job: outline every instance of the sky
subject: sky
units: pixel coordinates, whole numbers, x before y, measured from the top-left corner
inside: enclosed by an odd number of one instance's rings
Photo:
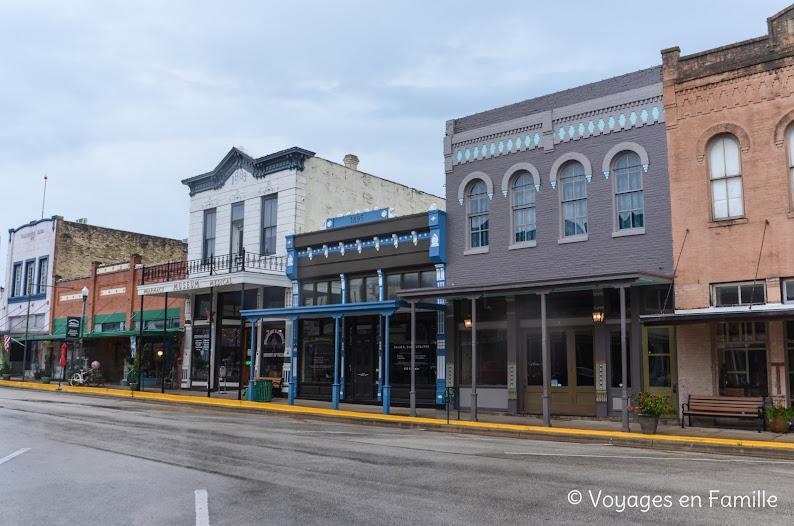
[[[179,239],[188,237],[188,190],[180,180],[212,170],[234,145],[257,157],[297,145],[339,164],[348,152],[359,156],[361,170],[444,197],[443,141],[445,121],[660,64],[662,49],[679,45],[683,56],[767,33],[766,19],[789,5],[781,1],[723,1],[717,10],[713,1],[506,2],[406,0],[396,2],[272,0],[67,1],[0,0],[0,216],[0,276],[6,275],[8,230],[44,217],[87,218],[89,224]]]

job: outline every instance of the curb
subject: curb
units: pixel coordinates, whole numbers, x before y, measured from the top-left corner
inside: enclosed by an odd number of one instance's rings
[[[339,422],[417,429],[454,433],[568,442],[609,444],[618,446],[667,450],[714,453],[738,456],[748,456],[794,460],[794,443],[756,440],[744,440],[668,435],[650,435],[607,431],[464,421],[451,420],[449,424],[432,418],[387,415],[276,404],[235,400],[227,400],[156,393],[127,391],[107,388],[77,387],[62,385],[60,390],[64,392],[89,394],[208,406],[225,407],[246,410],[254,410],[268,414],[312,416]],[[59,391],[58,384],[33,384],[25,382],[0,380],[0,386],[53,391]]]

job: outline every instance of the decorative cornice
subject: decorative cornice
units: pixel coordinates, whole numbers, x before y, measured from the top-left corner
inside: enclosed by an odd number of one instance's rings
[[[198,193],[221,188],[233,173],[240,169],[244,169],[255,178],[261,178],[278,171],[294,169],[298,171],[303,171],[306,158],[314,157],[315,153],[301,148],[295,147],[255,159],[236,147],[229,152],[213,171],[183,180],[181,182],[189,187],[191,197]]]
[[[52,227],[54,230],[57,217],[57,214],[49,218],[45,218],[38,220],[32,221],[29,223],[21,226],[16,229],[12,228],[8,230],[10,236],[18,231],[29,227],[34,226],[43,222],[47,222],[52,221]]]

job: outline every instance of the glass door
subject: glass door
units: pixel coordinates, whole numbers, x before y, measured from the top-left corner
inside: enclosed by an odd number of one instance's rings
[[[675,403],[675,388],[677,380],[676,375],[674,327],[643,327],[643,362],[644,386],[650,393],[670,397]]]

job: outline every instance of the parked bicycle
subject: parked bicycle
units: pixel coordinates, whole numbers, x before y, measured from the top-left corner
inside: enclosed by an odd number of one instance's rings
[[[74,387],[82,386],[93,387],[91,386],[105,385],[101,374],[98,369],[99,363],[94,361],[91,368],[86,367],[87,363],[87,359],[83,358],[84,363],[82,368],[71,376],[69,380],[69,384]]]

